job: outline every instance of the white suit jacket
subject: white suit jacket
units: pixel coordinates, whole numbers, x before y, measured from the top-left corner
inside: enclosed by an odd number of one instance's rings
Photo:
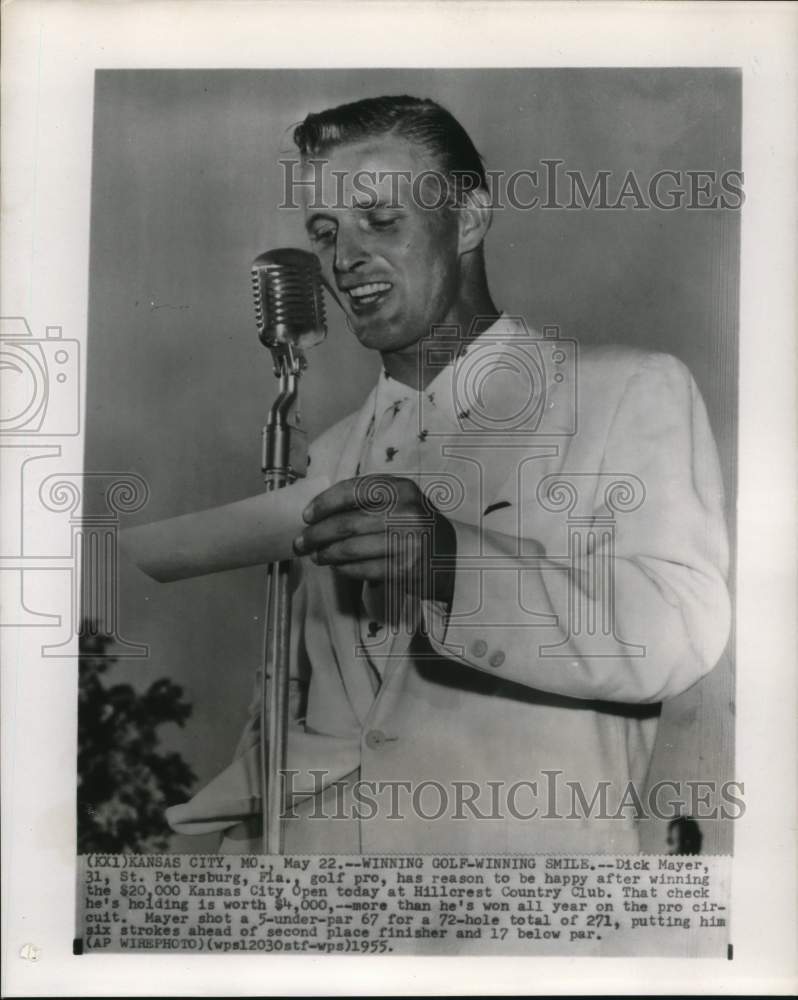
[[[456,582],[451,609],[422,603],[423,627],[413,635],[367,637],[358,618],[356,588],[330,568],[299,559],[293,609],[292,670],[307,683],[307,702],[290,731],[288,757],[295,792],[310,792],[359,770],[360,782],[384,789],[376,810],[363,808],[350,841],[352,852],[635,852],[639,845],[628,785],[642,797],[662,700],[681,693],[715,666],[727,641],[730,620],[722,482],[715,446],[702,400],[688,369],[674,357],[617,346],[582,351],[572,360],[557,342],[531,338],[522,321],[503,319],[469,349],[437,382],[436,410],[423,415],[429,451],[416,479],[454,524],[457,538]],[[181,833],[226,830],[259,813],[257,695],[234,763],[188,803],[169,810],[170,824]],[[311,450],[312,470],[336,481],[353,477],[373,405],[373,392],[361,409],[320,435]],[[533,391],[506,358],[531,357],[539,378]],[[363,646],[381,658],[378,691]]]

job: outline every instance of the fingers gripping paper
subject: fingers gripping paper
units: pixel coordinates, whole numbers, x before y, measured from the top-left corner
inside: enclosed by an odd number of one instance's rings
[[[169,582],[237,568],[287,559],[292,556],[292,542],[304,525],[301,514],[306,504],[330,485],[325,476],[298,480],[291,485],[230,504],[128,529],[120,533],[120,543],[127,556],[145,573],[159,582]]]

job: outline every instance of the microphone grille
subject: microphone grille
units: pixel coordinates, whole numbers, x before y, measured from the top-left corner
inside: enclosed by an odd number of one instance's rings
[[[253,261],[251,272],[256,324],[261,342],[268,347],[284,344],[290,344],[304,349],[320,342],[326,334],[326,321],[320,263],[317,256],[311,252],[295,248],[279,248],[262,253]]]

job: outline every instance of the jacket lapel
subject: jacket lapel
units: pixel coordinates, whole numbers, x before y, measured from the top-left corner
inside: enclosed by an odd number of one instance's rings
[[[318,580],[322,598],[325,605],[334,655],[331,659],[337,665],[343,687],[354,714],[362,725],[374,702],[375,685],[372,671],[365,657],[356,655],[360,645],[359,624],[359,585],[337,574],[330,568],[325,568]],[[373,411],[376,386],[366,398],[354,420],[333,474],[333,482],[338,482],[355,477],[362,446]]]
[[[338,482],[355,477],[357,473],[357,467],[369,423],[373,414],[377,389],[376,385],[368,395],[356,416],[344,445],[340,458],[335,469],[333,481]]]

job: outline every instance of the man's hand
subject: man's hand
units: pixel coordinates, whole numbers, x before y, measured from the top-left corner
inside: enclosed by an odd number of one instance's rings
[[[415,591],[422,598],[451,604],[454,588],[454,558],[456,554],[456,533],[450,521],[434,507],[411,479],[380,474],[341,481],[317,496],[302,513],[307,526],[294,542],[294,550],[299,555],[307,555],[319,565],[330,565],[349,578],[385,583]]]

